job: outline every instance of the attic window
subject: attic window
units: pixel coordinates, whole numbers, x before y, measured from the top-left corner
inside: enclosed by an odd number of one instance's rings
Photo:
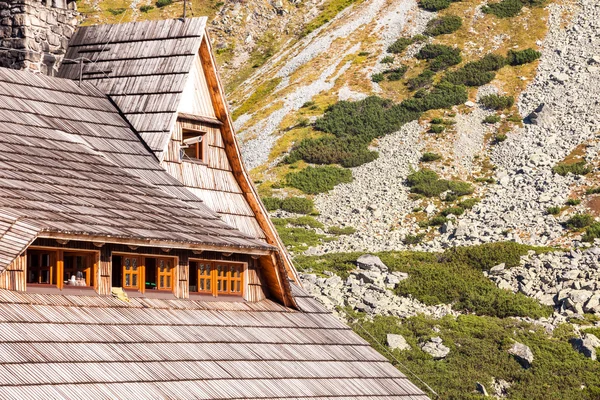
[[[181,157],[182,161],[187,159],[188,160],[194,160],[204,162],[206,161],[205,156],[205,151],[206,145],[204,140],[205,134],[204,132],[189,130],[184,130],[182,135],[181,152]]]
[[[193,293],[206,294],[217,296],[227,295],[234,296],[243,296],[244,292],[244,285],[245,265],[242,263],[236,263],[217,261],[202,261],[190,261],[189,286],[189,291]]]

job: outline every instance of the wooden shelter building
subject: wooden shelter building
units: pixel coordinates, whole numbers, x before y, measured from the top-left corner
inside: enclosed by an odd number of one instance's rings
[[[73,36],[58,78],[0,68],[0,398],[36,399],[45,398],[131,399],[186,398],[221,399],[380,398],[427,399],[423,393],[385,359],[302,290],[294,267],[269,219],[243,164],[207,34],[205,18],[82,27]]]

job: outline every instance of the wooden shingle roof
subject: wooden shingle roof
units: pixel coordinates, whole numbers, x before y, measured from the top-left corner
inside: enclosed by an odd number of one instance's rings
[[[186,83],[205,31],[206,17],[184,19],[178,19],[136,22],[112,25],[101,25],[81,27],[70,41],[66,57],[72,60],[84,57],[90,60],[84,63],[82,79],[97,86],[112,99],[151,150],[160,158],[169,140],[177,116],[176,112]],[[80,66],[77,62],[67,61],[61,65],[59,76],[78,81],[80,74]]]
[[[309,297],[305,297],[305,311],[297,312],[267,300],[258,303],[204,302],[185,300],[157,300],[133,297],[130,303],[103,297],[61,296],[21,293],[0,290],[0,398],[31,399],[51,398],[74,399],[301,399],[392,399],[425,400],[429,398],[368,344]]]
[[[222,222],[219,217],[164,170],[103,93],[89,84],[78,85],[70,80],[54,78],[1,68],[0,73],[0,210],[9,216],[8,221],[34,224],[41,236],[48,232],[103,238],[131,239],[145,243],[159,242],[178,243],[205,245],[214,247],[272,249],[263,242],[255,240]],[[2,269],[2,250],[5,235],[0,236],[0,269]],[[25,244],[15,251],[20,252],[25,248]]]

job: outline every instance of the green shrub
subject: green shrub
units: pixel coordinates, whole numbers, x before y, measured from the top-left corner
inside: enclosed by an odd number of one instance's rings
[[[594,240],[595,239],[600,238],[600,222],[595,222],[593,223],[587,227],[585,234],[584,234],[582,239],[587,242],[593,242]]]
[[[586,193],[587,195],[598,194],[600,193],[600,187],[593,187],[595,188],[590,188],[586,190]]]
[[[287,223],[293,226],[302,227],[307,227],[315,229],[317,228],[322,229],[324,228],[324,225],[320,222],[314,218],[310,216],[301,216],[303,217],[295,218],[289,218],[287,219]]]
[[[594,216],[587,214],[575,214],[565,222],[565,226],[570,229],[579,229],[584,228],[590,225],[594,222]]]
[[[431,162],[436,161],[442,158],[439,154],[431,152],[426,152],[425,154],[424,152],[420,160],[422,162]]]
[[[412,235],[406,235],[402,240],[403,244],[408,245],[412,245],[416,244],[421,243],[425,236],[425,234],[421,233],[422,234]]]
[[[401,66],[401,67],[384,71],[383,73],[387,78],[387,80],[392,81],[397,81],[401,79],[404,75],[408,69],[408,67],[406,66]]]
[[[385,78],[383,74],[384,73],[376,73],[371,76],[371,80],[376,83],[378,83],[384,80]]]
[[[442,210],[441,214],[444,216],[453,215],[454,215],[458,216],[463,214],[465,210],[461,207],[457,206],[458,207],[450,207],[446,209]]]
[[[281,199],[273,197],[266,197],[261,199],[267,211],[274,211],[280,209],[282,201]]]
[[[444,34],[449,34],[454,32],[458,30],[462,25],[462,20],[460,17],[452,15],[448,15],[432,19],[428,22],[424,33],[429,36],[438,36]]]
[[[498,242],[474,246],[465,246],[455,247],[444,252],[439,261],[450,263],[466,264],[473,268],[481,270],[487,270],[501,263],[505,263],[507,268],[511,268],[520,265],[520,257],[527,255],[529,250],[534,250],[538,253],[543,253],[554,250],[550,248],[538,248],[513,242]]]
[[[446,73],[444,80],[457,85],[463,85],[475,87],[484,85],[492,81],[495,76],[495,72],[505,65],[505,59],[501,56],[489,53],[481,59],[482,60],[467,63],[460,69]]]
[[[461,196],[473,193],[473,188],[469,183],[460,181],[452,181],[440,179],[438,175],[434,171],[427,169],[422,169],[408,174],[407,181],[408,186],[411,187],[411,192],[421,194],[427,197],[433,197],[438,196],[443,193],[450,190],[457,196]]]
[[[438,216],[435,216],[428,221],[429,226],[440,226],[446,223],[448,220],[445,216],[441,215],[436,215]]]
[[[502,133],[495,135],[495,142],[497,143],[501,143],[507,140],[507,135]]]
[[[510,108],[514,105],[514,97],[510,96],[501,96],[494,94],[484,96],[479,100],[483,107],[490,109],[499,110]]]
[[[414,40],[409,38],[406,38],[402,37],[402,38],[397,39],[393,44],[388,47],[387,51],[388,53],[397,54],[404,52],[408,46],[414,42]]]
[[[161,8],[172,4],[173,2],[173,0],[157,0],[156,5],[159,8]]]
[[[592,168],[587,165],[585,161],[580,161],[580,162],[569,164],[564,163],[558,164],[552,168],[552,171],[558,175],[565,176],[569,173],[576,175],[585,175],[592,172]]]
[[[406,123],[416,119],[420,116],[420,112],[408,110],[401,105],[396,105],[390,100],[375,96],[371,96],[357,102],[341,101],[328,108],[323,117],[315,121],[315,128],[321,131],[331,133],[339,137],[353,137],[362,141],[367,144],[374,139],[396,131]]]
[[[362,51],[358,53],[358,56],[361,57],[365,57],[370,55],[370,52]]]
[[[308,101],[304,103],[301,107],[302,108],[309,108],[316,105],[316,102],[314,101]]]
[[[139,8],[141,12],[146,13],[154,9],[154,7],[149,5],[144,5]]]
[[[497,115],[489,115],[484,118],[483,123],[492,124],[493,124],[497,123],[501,121],[501,117]]]
[[[509,50],[507,56],[507,60],[508,64],[514,66],[526,64],[535,61],[541,57],[541,53],[531,48],[529,48],[521,51]]]
[[[313,194],[323,193],[332,190],[336,184],[347,183],[352,181],[352,174],[350,170],[340,168],[331,166],[317,167],[310,167],[310,166],[301,171],[289,173],[286,176],[286,184],[301,190],[306,193]]]
[[[108,12],[115,16],[125,13],[128,10],[125,8],[118,8],[112,9],[114,8],[110,8],[109,7]]]
[[[318,245],[325,236],[318,234],[312,230],[296,227],[289,227],[284,224],[276,224],[276,229],[285,246],[293,251],[303,251],[308,249],[309,247]]]
[[[430,123],[433,124],[443,124],[444,121],[443,118],[434,118],[430,120]]]
[[[298,144],[293,147],[288,156],[284,158],[284,162],[289,163],[293,163],[299,160],[303,160],[309,163],[325,165],[332,164],[340,164],[345,167],[355,167],[374,160],[378,158],[378,153],[374,151],[370,151],[367,146],[368,142],[355,138],[341,138],[329,136],[325,136],[317,139],[308,138],[303,140]]]
[[[433,77],[435,76],[435,72],[430,70],[426,69],[416,77],[408,79],[406,84],[408,88],[412,91],[423,88],[428,87],[433,83]]]
[[[311,199],[300,197],[290,197],[292,198],[287,198],[282,201],[281,202],[280,208],[285,211],[293,213],[302,214],[307,214],[311,213],[314,209],[314,203]]]
[[[522,10],[523,4],[520,0],[503,0],[497,3],[492,3],[482,7],[482,11],[487,14],[492,14],[500,18],[508,18],[513,17],[519,14]]]
[[[431,60],[443,56],[455,55],[460,55],[460,49],[454,48],[446,45],[438,44],[427,44],[417,53],[416,58],[422,60]]]
[[[329,227],[327,232],[330,234],[339,235],[348,235],[352,234],[356,232],[356,228],[349,226],[345,227],[341,228],[343,227],[331,226],[333,227]]]
[[[385,64],[390,64],[394,63],[395,59],[393,56],[385,56],[380,62],[380,63]]]
[[[467,89],[461,85],[454,85],[448,82],[441,82],[433,88],[430,92],[426,93],[419,97],[415,96],[414,98],[405,100],[401,103],[401,106],[409,110],[417,112],[423,112],[436,109],[449,108],[455,105],[464,104],[468,99]]]
[[[570,198],[566,201],[566,205],[572,206],[576,206],[580,204],[581,202],[581,200],[579,199]]]
[[[445,126],[441,125],[431,125],[429,131],[429,132],[438,134],[443,132],[445,130]]]
[[[470,198],[472,199],[467,199],[462,201],[458,203],[458,206],[466,210],[467,209],[472,209],[476,204],[480,202],[480,200],[475,198]]]
[[[550,206],[552,207],[548,207],[547,210],[548,214],[554,215],[558,215],[560,213],[561,209],[559,206]]]
[[[437,11],[448,8],[452,1],[450,0],[422,0],[419,2],[419,6],[424,9],[430,11]]]

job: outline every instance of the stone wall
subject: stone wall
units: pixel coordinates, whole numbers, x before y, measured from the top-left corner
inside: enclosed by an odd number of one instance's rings
[[[76,3],[72,0],[16,0],[5,2],[0,1],[0,66],[15,69],[39,72],[50,75],[55,74],[66,51],[68,43],[78,23],[77,18]]]

